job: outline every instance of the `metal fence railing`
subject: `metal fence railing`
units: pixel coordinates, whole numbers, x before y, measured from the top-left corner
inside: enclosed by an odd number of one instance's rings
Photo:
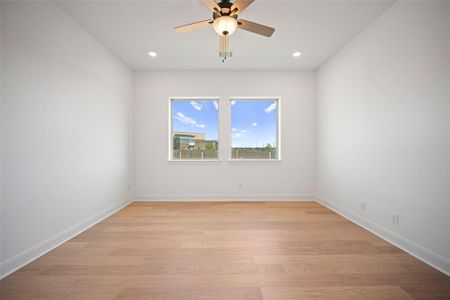
[[[216,150],[173,150],[173,155],[172,159],[176,160],[178,159],[183,160],[187,160],[194,159],[192,160],[212,159],[217,159],[218,157],[218,151]]]
[[[277,149],[275,148],[265,149],[267,148],[232,148],[231,155],[231,159],[277,159]],[[189,160],[218,159],[218,150],[173,150],[172,155],[172,160]]]
[[[264,149],[266,148],[232,148],[232,159],[277,159],[277,153],[276,148]]]

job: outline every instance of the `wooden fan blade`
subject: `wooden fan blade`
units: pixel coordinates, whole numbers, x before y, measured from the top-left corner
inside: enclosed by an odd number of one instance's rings
[[[211,11],[215,12],[220,13],[221,9],[218,5],[214,0],[203,0],[203,2]]]
[[[175,26],[175,31],[179,33],[183,33],[189,31],[199,29],[207,26],[213,23],[213,20],[209,20],[211,19],[184,25],[176,27]]]
[[[238,27],[244,30],[252,32],[258,34],[268,37],[272,36],[272,35],[275,30],[274,28],[263,25],[256,23],[243,19],[239,19],[238,22]]]
[[[239,14],[243,12],[248,6],[254,2],[254,0],[236,0],[233,4],[231,8],[231,11],[234,11],[236,8],[237,10],[236,14]]]

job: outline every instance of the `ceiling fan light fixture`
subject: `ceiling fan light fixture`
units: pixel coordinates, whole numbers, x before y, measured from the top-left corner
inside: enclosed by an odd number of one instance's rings
[[[238,24],[236,19],[232,17],[228,16],[222,16],[214,20],[213,25],[214,28],[217,33],[222,36],[229,36],[233,34],[236,31]]]

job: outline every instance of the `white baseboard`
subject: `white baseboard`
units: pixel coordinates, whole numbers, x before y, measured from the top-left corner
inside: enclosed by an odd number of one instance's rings
[[[5,277],[26,265],[50,251],[81,233],[108,217],[132,202],[133,200],[129,199],[114,205],[66,229],[43,241],[24,251],[5,261],[0,264],[0,279]]]
[[[256,201],[260,200],[264,201],[268,200],[273,201],[315,201],[315,196],[307,194],[187,194],[179,195],[175,194],[173,195],[156,195],[138,196],[134,197],[135,201],[184,201],[188,202],[199,201],[235,201],[239,200],[246,201]]]
[[[364,228],[374,234],[399,248],[434,268],[442,272],[448,276],[450,276],[450,261],[443,257],[411,241],[406,238],[383,227],[378,225],[367,219],[357,215],[342,207],[335,204],[330,201],[318,196],[316,198],[319,203],[325,206],[351,221]]]

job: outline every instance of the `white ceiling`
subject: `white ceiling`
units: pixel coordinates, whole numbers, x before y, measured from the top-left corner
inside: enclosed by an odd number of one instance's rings
[[[240,30],[230,37],[230,47],[233,51],[233,56],[223,64],[218,56],[218,37],[212,28],[206,28],[195,31],[179,34],[174,31],[175,26],[211,18],[211,14],[201,1],[118,1],[57,1],[58,5],[77,22],[133,69],[137,70],[150,69],[315,69],[373,21],[391,5],[392,1],[278,1],[257,0],[242,13],[240,17],[277,28],[271,39]],[[292,58],[292,53],[298,50],[304,54],[298,59]],[[150,58],[147,53],[151,50],[158,53],[157,58]]]

